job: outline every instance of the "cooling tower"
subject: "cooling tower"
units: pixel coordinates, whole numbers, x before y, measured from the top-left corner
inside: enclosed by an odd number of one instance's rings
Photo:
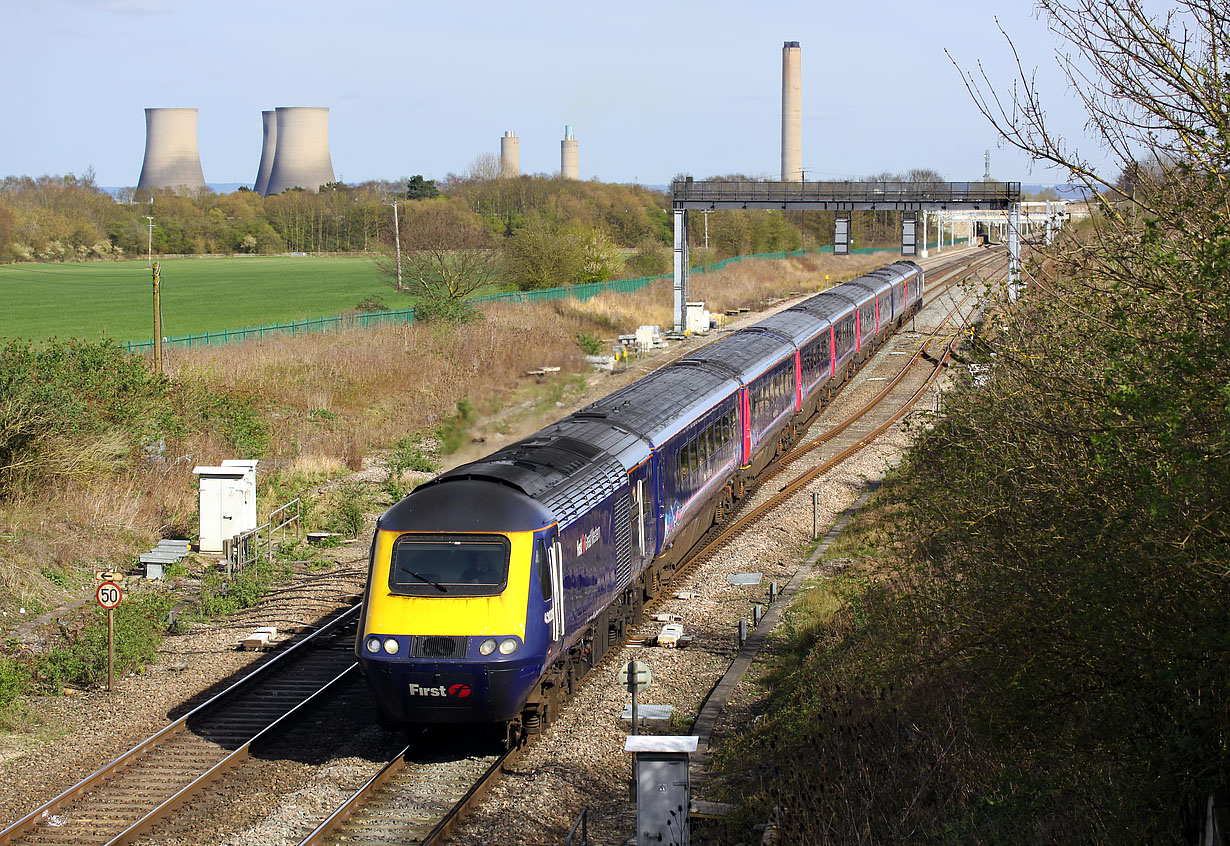
[[[203,189],[205,185],[199,154],[197,134],[197,108],[146,108],[147,135],[144,159],[137,190],[173,188]]]
[[[296,187],[312,192],[318,191],[320,186],[335,181],[329,150],[328,133],[328,108],[300,107],[279,107],[276,111],[276,149],[265,195],[277,194]]]
[[[500,150],[500,167],[499,176],[504,177],[518,177],[520,173],[519,168],[519,140],[513,131],[506,131],[501,139]]]
[[[782,58],[782,102],[781,181],[802,181],[802,112],[801,89],[801,49],[798,41],[784,42]]]
[[[578,143],[573,133],[573,125],[565,125],[565,138],[561,142],[561,176],[566,179],[578,180]]]
[[[276,151],[277,129],[276,112],[272,110],[262,111],[263,133],[262,151],[256,179],[253,190],[263,196],[266,195]]]

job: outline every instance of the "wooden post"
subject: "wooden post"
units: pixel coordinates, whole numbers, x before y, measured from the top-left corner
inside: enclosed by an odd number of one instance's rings
[[[113,691],[114,677],[114,609],[108,609],[108,692]]]
[[[154,355],[155,373],[163,374],[162,337],[162,325],[160,301],[160,263],[153,263],[152,271],[153,279],[154,341]]]

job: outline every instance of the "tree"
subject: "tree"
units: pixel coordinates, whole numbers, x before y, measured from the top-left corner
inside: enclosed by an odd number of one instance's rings
[[[501,274],[500,254],[480,220],[460,202],[445,197],[403,204],[399,218],[403,275],[417,295],[416,317],[423,319],[469,320],[475,316],[474,309],[464,302],[482,289],[497,282]],[[398,275],[395,260],[387,253],[378,260],[378,267],[393,282]],[[389,233],[387,247],[393,249],[393,232]]]
[[[577,243],[572,239],[551,231],[541,220],[536,220],[506,239],[503,248],[506,263],[511,279],[519,290],[529,290],[561,286],[575,282],[584,263],[584,257]]]
[[[406,184],[405,199],[412,200],[431,199],[439,196],[440,193],[434,180],[427,180],[421,175],[415,175],[407,180]]]

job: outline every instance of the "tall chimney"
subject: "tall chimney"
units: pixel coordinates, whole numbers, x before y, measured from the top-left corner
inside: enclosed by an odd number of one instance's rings
[[[275,153],[265,195],[277,194],[296,187],[315,193],[323,185],[335,181],[329,149],[328,132],[328,107],[278,107],[276,111],[276,140]]]
[[[802,112],[801,89],[801,49],[798,41],[789,41],[784,43],[782,58],[782,130],[781,181],[803,181],[802,161]]]
[[[576,180],[579,178],[578,143],[574,135],[572,125],[565,125],[565,138],[561,142],[561,176],[566,179]]]
[[[506,131],[501,139],[500,150],[500,169],[499,173],[501,177],[514,178],[520,176],[519,163],[519,140],[513,131]]]
[[[145,108],[147,132],[144,160],[137,186],[138,190],[172,188],[203,189],[205,185],[199,154],[197,130],[198,109],[193,108]]]
[[[263,196],[267,195],[267,190],[276,152],[277,127],[275,110],[262,110],[263,137],[262,150],[256,179],[253,190]]]

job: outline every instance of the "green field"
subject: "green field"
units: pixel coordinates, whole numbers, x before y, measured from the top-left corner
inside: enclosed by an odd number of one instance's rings
[[[204,257],[161,260],[163,337],[320,317],[354,310],[365,298],[378,297],[391,309],[410,307],[414,302],[385,284],[370,259],[325,257]],[[53,337],[137,341],[153,338],[152,275],[144,260],[123,262],[14,264],[0,266],[0,339],[20,338],[38,341]]]

